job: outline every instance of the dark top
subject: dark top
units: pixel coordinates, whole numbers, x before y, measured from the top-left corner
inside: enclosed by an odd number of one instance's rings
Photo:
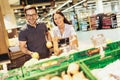
[[[19,41],[26,41],[26,44],[28,45],[26,45],[28,49],[29,50],[34,52],[38,52],[40,55],[40,59],[49,57],[49,50],[46,46],[46,40],[45,35],[48,30],[47,29],[46,25],[44,23],[40,23],[36,25],[36,28],[35,28],[28,24],[26,25],[20,30],[19,35]]]

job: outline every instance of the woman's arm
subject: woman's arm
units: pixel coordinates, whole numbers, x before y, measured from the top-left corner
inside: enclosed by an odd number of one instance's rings
[[[73,27],[72,25],[71,27],[71,33],[70,40],[70,44],[71,46],[74,45],[77,47],[79,47],[78,38],[74,28]]]
[[[72,37],[71,35],[70,45],[73,46],[79,47],[77,35],[73,35]]]

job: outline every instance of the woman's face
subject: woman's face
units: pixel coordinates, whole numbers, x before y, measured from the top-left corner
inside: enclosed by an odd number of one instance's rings
[[[36,22],[38,15],[34,9],[29,9],[31,10],[27,10],[26,13],[26,19],[31,25],[35,25],[36,23]]]
[[[60,27],[61,26],[64,24],[64,17],[59,14],[54,14],[54,21],[56,24],[56,25]]]

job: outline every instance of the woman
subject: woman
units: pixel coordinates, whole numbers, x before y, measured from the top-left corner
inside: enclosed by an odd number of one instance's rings
[[[67,20],[62,12],[58,11],[57,12],[53,14],[53,20],[54,24],[58,27],[54,27],[53,30],[53,37],[54,51],[55,54],[58,55],[60,54],[62,50],[60,49],[62,48],[59,48],[58,40],[59,42],[62,38],[64,43],[64,40],[66,43],[67,41],[65,41],[65,40],[70,39],[68,41],[69,41],[69,45],[72,46],[77,46],[78,48],[77,38],[76,33],[71,23]]]

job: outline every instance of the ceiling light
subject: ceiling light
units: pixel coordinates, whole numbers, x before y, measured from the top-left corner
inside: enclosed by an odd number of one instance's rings
[[[73,1],[71,0],[69,0],[62,5],[57,8],[47,15],[46,17],[51,15],[58,10],[67,4]]]
[[[63,12],[65,12],[74,7],[84,2],[86,2],[86,0],[82,0],[84,1],[81,1],[70,7],[62,11]]]

